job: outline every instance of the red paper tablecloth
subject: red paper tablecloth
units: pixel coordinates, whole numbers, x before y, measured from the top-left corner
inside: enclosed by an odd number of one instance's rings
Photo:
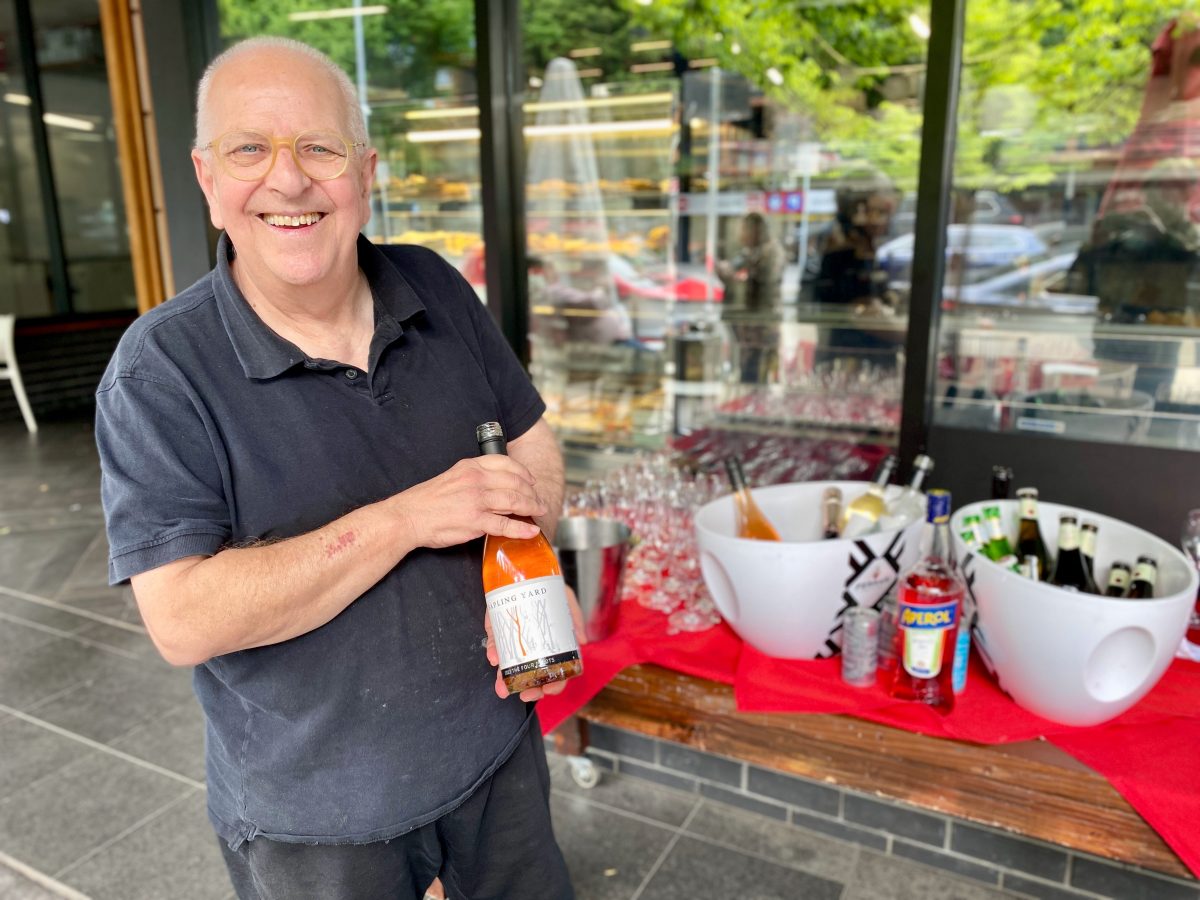
[[[1103,775],[1200,878],[1200,774],[1196,762],[1200,746],[1200,664],[1177,659],[1157,686],[1131,710],[1103,725],[1083,729],[1052,723],[1017,706],[980,667],[974,667],[952,714],[944,717],[924,705],[894,701],[879,688],[853,689],[840,682],[840,660],[788,661],[766,656],[747,645],[724,623],[702,632],[668,635],[666,617],[629,602],[621,604],[618,627],[613,637],[584,647],[584,675],[571,681],[563,693],[539,701],[539,715],[544,731],[550,731],[594,697],[619,671],[633,664],[653,663],[687,674],[733,685],[738,709],[749,712],[827,713],[845,714],[923,734],[984,744],[1005,743],[1043,737]]]

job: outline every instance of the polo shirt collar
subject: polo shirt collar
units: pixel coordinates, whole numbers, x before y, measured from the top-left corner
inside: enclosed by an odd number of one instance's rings
[[[214,292],[227,333],[247,378],[270,379],[307,360],[302,350],[273,331],[255,313],[233,279],[230,264],[236,252],[226,233],[222,232],[217,245],[217,263],[214,272]],[[402,274],[380,249],[360,234],[357,245],[359,267],[366,277],[374,300],[376,331],[372,343],[373,349],[380,340],[389,343],[403,333],[402,323],[425,310],[425,306]]]

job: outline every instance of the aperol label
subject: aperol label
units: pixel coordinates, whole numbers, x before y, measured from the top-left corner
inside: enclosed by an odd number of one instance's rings
[[[923,605],[900,603],[898,610],[898,625],[904,632],[902,665],[906,671],[915,678],[934,678],[941,672],[945,645],[948,633],[957,626],[959,605],[957,601],[933,605]]]

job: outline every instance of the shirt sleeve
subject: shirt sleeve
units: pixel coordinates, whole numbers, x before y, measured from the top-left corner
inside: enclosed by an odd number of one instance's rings
[[[101,492],[109,545],[109,582],[115,585],[126,581],[132,576],[187,556],[212,556],[231,536],[231,521],[223,474],[213,437],[200,410],[178,388],[136,376],[122,375],[101,386],[97,393],[96,437],[101,463]]]
[[[459,293],[468,310],[479,344],[482,360],[489,382],[502,410],[502,425],[507,441],[515,440],[536,424],[546,410],[546,406],[519,360],[485,306],[468,282],[451,266],[447,265],[456,280]]]

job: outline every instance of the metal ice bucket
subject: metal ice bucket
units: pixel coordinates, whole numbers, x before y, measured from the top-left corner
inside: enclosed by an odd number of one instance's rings
[[[567,517],[559,521],[554,541],[565,580],[576,592],[585,619],[587,639],[600,640],[611,634],[616,622],[623,572],[631,534],[628,526],[618,520],[586,517]]]

